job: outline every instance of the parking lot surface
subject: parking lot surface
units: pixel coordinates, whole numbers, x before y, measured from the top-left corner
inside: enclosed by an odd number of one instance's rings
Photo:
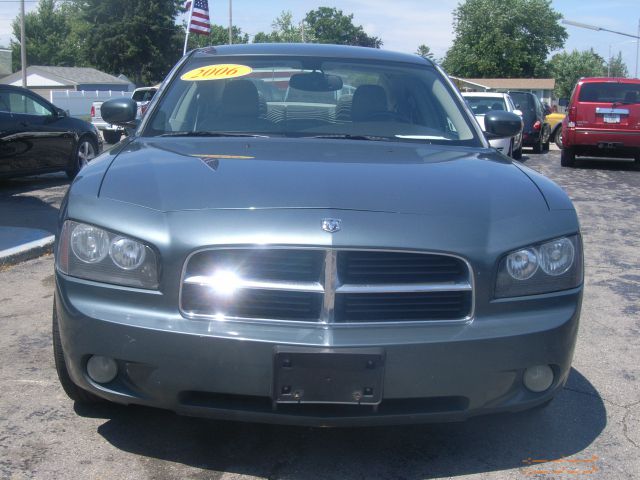
[[[559,182],[575,202],[581,221],[585,247],[586,284],[579,337],[572,371],[566,388],[545,410],[478,418],[460,423],[360,429],[313,429],[224,422],[187,418],[160,410],[104,404],[92,407],[74,405],[64,394],[57,381],[53,364],[50,330],[53,289],[53,260],[50,255],[0,271],[0,436],[0,478],[183,479],[278,478],[289,479],[379,479],[478,478],[487,479],[548,478],[640,479],[640,221],[640,170],[625,162],[588,161],[579,169],[561,169],[557,150],[544,155],[525,154],[525,164]],[[50,228],[49,214],[56,209],[66,187],[63,176],[0,183],[0,209],[7,198],[17,196],[14,205],[43,210],[35,220],[25,213],[24,222],[38,223],[37,228]]]

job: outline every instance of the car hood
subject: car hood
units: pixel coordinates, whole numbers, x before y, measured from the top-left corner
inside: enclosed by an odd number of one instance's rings
[[[538,213],[548,209],[545,199],[531,179],[505,157],[489,149],[441,146],[407,143],[323,139],[241,138],[138,138],[120,151],[105,174],[99,193],[101,197],[162,211],[213,209],[329,209],[412,214],[429,214],[467,216],[490,216],[494,219]]]

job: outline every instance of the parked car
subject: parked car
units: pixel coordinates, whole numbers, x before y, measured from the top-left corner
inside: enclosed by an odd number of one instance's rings
[[[57,238],[53,346],[58,377],[67,394],[77,402],[108,401],[159,407],[190,415],[249,421],[312,425],[366,425],[460,419],[491,412],[523,410],[548,403],[561,389],[568,377],[577,333],[582,293],[582,250],[578,220],[569,197],[549,180],[492,149],[455,86],[437,65],[420,57],[377,49],[315,44],[251,44],[195,49],[178,62],[142,121],[136,120],[136,103],[129,98],[105,101],[101,112],[109,123],[138,127],[130,137],[95,160],[71,186],[61,212]],[[253,79],[264,77],[276,67],[293,71],[278,83],[308,92],[339,91],[346,84],[354,87],[353,97],[338,120],[337,105],[317,102],[314,109],[299,109],[297,100],[262,103]],[[521,117],[503,110],[485,115],[486,134],[510,138],[521,129]],[[274,102],[279,116],[270,115]]]
[[[102,119],[101,108],[104,101],[94,101],[91,106],[90,115],[91,123],[95,128],[101,132],[105,142],[109,144],[113,144],[117,143],[125,132],[125,129],[119,126],[110,124]]]
[[[551,131],[550,140],[554,142],[558,147],[558,148],[562,148],[562,122],[566,115],[565,113],[555,112],[550,111],[545,118],[546,122],[549,124]]]
[[[550,124],[544,119],[549,112],[545,110],[543,105],[536,95],[528,92],[513,91],[508,93],[516,104],[516,108],[522,111],[524,124],[523,133],[523,146],[532,147],[534,153],[541,153],[548,150],[551,134]]]
[[[569,101],[568,114],[562,125],[562,139],[561,166],[574,167],[576,156],[635,158],[636,163],[640,166],[640,80],[624,78],[582,78],[576,85]]]
[[[82,120],[70,117],[67,113],[31,91],[20,87],[0,85],[0,177],[12,177],[60,171],[65,171],[71,179],[102,150],[102,141],[96,129],[90,124]]]
[[[134,90],[132,97],[133,100],[137,102],[137,119],[141,118],[145,113],[159,86],[155,86],[151,87],[141,87]]]
[[[126,129],[119,126],[108,123],[102,117],[101,111],[102,101],[94,101],[92,105],[90,114],[91,118],[91,122],[96,128],[102,132],[105,141],[109,144],[115,144],[121,139],[122,135],[126,134]],[[132,94],[132,99],[137,102],[137,118],[141,118],[144,114],[150,102],[158,89],[158,85],[153,87],[143,87],[135,89]]]
[[[479,92],[466,92],[462,94],[475,116],[483,131],[485,130],[484,124],[485,114],[495,111],[507,111],[522,116],[522,112],[516,109],[511,97],[507,94],[501,93]],[[492,147],[503,153],[515,159],[520,159],[522,156],[522,129],[515,136],[508,138],[490,139],[489,142]]]

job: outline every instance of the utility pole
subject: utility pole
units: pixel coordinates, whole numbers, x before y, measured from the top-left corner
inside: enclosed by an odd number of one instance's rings
[[[229,0],[229,17],[228,38],[228,43],[229,45],[233,44],[232,22],[232,0]]]
[[[25,23],[25,4],[24,0],[21,0],[21,14],[20,21],[21,37],[20,41],[21,45],[21,59],[22,81],[22,87],[27,88],[27,75],[26,56]]]
[[[638,78],[638,53],[640,50],[640,17],[638,20],[638,37],[636,41],[636,73],[635,78]]]
[[[304,20],[302,20],[300,26],[301,24],[301,33],[302,43],[306,43],[305,34],[305,24]]]

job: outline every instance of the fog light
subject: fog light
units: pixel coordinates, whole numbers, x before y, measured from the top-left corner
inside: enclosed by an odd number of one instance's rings
[[[104,384],[112,381],[116,377],[118,370],[115,360],[109,357],[94,355],[87,361],[87,372],[90,378],[97,383]]]
[[[549,365],[537,365],[526,369],[524,373],[523,380],[524,384],[530,391],[538,393],[547,390],[552,385],[554,376],[553,371]]]

